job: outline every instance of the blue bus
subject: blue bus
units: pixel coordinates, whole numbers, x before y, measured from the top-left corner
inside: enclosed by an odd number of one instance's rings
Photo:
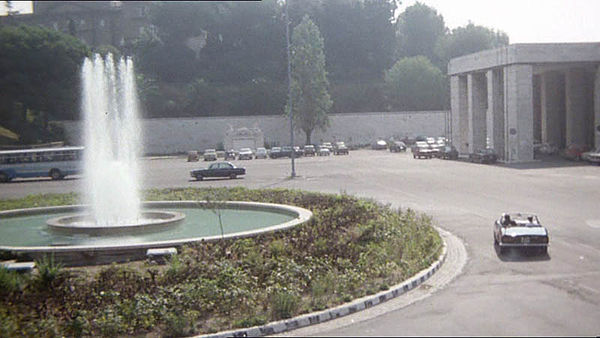
[[[8,182],[15,178],[49,177],[55,180],[63,179],[66,175],[75,175],[80,173],[82,168],[83,151],[84,147],[62,147],[58,148],[47,148],[15,150],[0,151],[0,182]]]

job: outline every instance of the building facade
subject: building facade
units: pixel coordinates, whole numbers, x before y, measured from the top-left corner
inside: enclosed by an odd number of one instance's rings
[[[95,47],[103,45],[111,45],[117,47],[122,47],[145,33],[154,34],[155,30],[148,19],[149,3],[144,1],[37,1],[33,1],[33,13],[0,17],[0,25],[11,25],[22,24],[42,26],[75,36],[90,46]]]
[[[451,140],[461,154],[467,154],[488,146],[497,150],[500,159],[506,162],[516,162],[533,161],[535,143],[547,143],[562,149],[572,144],[600,147],[600,43],[545,43],[541,44],[515,44],[504,47],[463,56],[451,60],[448,66],[451,88]]]

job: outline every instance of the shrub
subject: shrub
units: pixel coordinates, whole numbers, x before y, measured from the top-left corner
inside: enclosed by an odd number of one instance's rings
[[[50,287],[52,283],[62,272],[63,264],[55,261],[53,253],[52,255],[45,255],[40,259],[35,261],[37,269],[37,273],[34,280],[35,284],[40,288],[46,288]]]
[[[295,294],[285,290],[276,290],[271,296],[271,309],[272,313],[271,317],[275,320],[285,319],[290,318],[295,315],[298,308],[299,302],[299,296]]]
[[[24,282],[25,277],[14,271],[11,271],[5,268],[0,266],[0,295],[4,296],[9,294],[20,290],[23,288]]]

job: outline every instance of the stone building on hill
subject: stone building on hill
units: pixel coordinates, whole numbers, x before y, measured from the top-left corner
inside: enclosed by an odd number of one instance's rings
[[[93,47],[104,45],[110,45],[120,48],[143,34],[154,34],[155,30],[148,18],[150,2],[139,1],[33,1],[33,14],[15,15],[0,17],[0,25],[16,25],[20,24],[39,25],[72,35]]]

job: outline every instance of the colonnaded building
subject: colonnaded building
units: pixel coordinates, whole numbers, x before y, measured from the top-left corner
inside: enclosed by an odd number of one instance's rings
[[[460,153],[466,154],[489,145],[497,151],[500,159],[506,162],[516,162],[533,161],[535,142],[548,143],[562,149],[572,144],[583,145],[596,148],[600,145],[600,43],[541,43],[537,44],[516,44],[463,56],[450,60],[448,67],[451,87],[452,141]]]

